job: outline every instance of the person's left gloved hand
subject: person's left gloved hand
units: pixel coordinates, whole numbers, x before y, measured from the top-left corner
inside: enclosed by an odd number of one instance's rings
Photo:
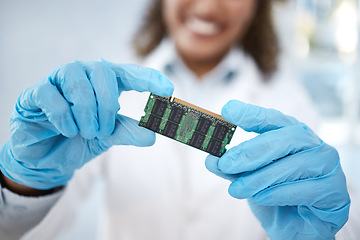
[[[35,189],[46,190],[53,189],[66,184],[73,176],[75,171],[81,168],[88,162],[115,145],[129,145],[143,147],[152,145],[155,141],[155,133],[138,125],[138,121],[117,113],[120,107],[118,100],[121,93],[125,91],[150,92],[163,96],[171,96],[174,87],[168,78],[155,69],[145,68],[130,64],[116,64],[103,61],[81,62],[77,61],[57,67],[46,77],[34,85],[23,91],[16,104],[10,121],[11,133],[10,139],[0,150],[0,174],[18,184]]]
[[[350,204],[345,177],[340,165],[338,153],[335,149],[325,143],[310,130],[307,126],[293,118],[285,115],[273,109],[267,109],[233,100],[227,103],[222,110],[222,117],[247,131],[255,132],[261,134],[254,138],[228,150],[221,158],[209,155],[206,160],[206,167],[212,172],[221,177],[232,181],[229,188],[229,194],[235,198],[247,199],[252,210],[271,239],[332,239],[337,232],[347,222]]]

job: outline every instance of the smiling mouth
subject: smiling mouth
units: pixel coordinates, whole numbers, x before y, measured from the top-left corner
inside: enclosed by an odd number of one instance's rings
[[[208,36],[212,36],[217,34],[220,33],[221,29],[221,27],[216,23],[212,21],[207,21],[196,17],[192,17],[185,20],[185,26],[193,32],[200,35]]]

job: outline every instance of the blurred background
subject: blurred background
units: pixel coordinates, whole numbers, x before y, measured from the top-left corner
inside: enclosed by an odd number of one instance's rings
[[[318,111],[320,119],[319,128],[315,130],[324,141],[336,147],[339,152],[344,170],[353,187],[357,188],[357,192],[360,192],[360,47],[359,43],[360,31],[360,7],[359,0],[330,0],[326,1],[316,0],[294,0],[284,4],[280,4],[279,9],[274,11],[284,50],[284,58],[289,59],[293,70],[310,95]]]
[[[119,0],[64,0],[60,1],[38,0],[29,1],[23,0],[0,0],[0,102],[1,106],[0,123],[0,142],[1,146],[9,137],[9,120],[13,106],[20,92],[46,76],[56,66],[76,60],[95,60],[102,58],[115,62],[128,62],[131,57],[131,38],[141,20],[148,0],[127,1]],[[274,10],[274,15],[283,49],[283,58],[289,62],[295,73],[308,91],[320,115],[319,127],[316,131],[324,141],[338,148],[349,177],[356,177],[360,171],[360,75],[359,17],[360,13],[359,0],[290,0],[279,1]],[[359,176],[356,182],[360,182]]]
[[[46,76],[54,67],[75,60],[96,60],[100,58],[119,63],[129,62],[131,58],[131,38],[140,22],[148,0],[127,1],[121,0],[64,0],[60,1],[38,0],[0,0],[0,102],[1,106],[0,121],[0,145],[4,144],[9,136],[9,121],[13,106],[20,92]],[[308,91],[319,113],[319,127],[316,131],[323,140],[338,149],[344,170],[352,187],[360,191],[360,47],[360,7],[359,0],[289,0],[279,2],[274,9],[274,15],[283,49],[283,57],[291,66],[294,72]]]
[[[67,0],[59,1],[37,0],[32,1],[20,0],[0,0],[0,93],[1,115],[0,122],[0,142],[1,146],[9,137],[9,120],[13,106],[20,92],[46,76],[54,67],[75,60],[95,60],[102,58],[115,62],[128,62],[132,55],[131,46],[131,38],[140,22],[148,0],[127,1],[115,0]],[[320,123],[317,132],[323,140],[338,148],[349,177],[356,177],[360,170],[360,80],[359,14],[360,14],[359,0],[289,0],[279,2],[273,11],[283,49],[283,57],[291,66],[299,79],[308,91],[320,115]]]

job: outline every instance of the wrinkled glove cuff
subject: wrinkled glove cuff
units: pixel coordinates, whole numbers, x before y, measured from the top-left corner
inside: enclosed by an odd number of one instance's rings
[[[71,178],[73,174],[68,174],[64,176],[58,177],[54,177],[52,172],[58,172],[58,170],[47,169],[41,170],[34,168],[29,168],[23,163],[15,159],[12,153],[9,142],[7,142],[2,148],[0,152],[0,170],[4,176],[15,182],[25,186],[41,190],[47,190],[55,188],[60,187],[66,184]],[[52,176],[51,178],[48,176]]]

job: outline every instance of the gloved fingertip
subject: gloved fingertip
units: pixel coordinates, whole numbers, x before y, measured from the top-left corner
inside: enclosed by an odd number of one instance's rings
[[[218,166],[218,162],[219,158],[215,156],[211,155],[210,156],[209,154],[205,160],[205,166],[210,172],[214,173],[218,171],[219,171]]]
[[[229,185],[228,191],[229,195],[235,198],[240,199],[244,199],[247,197],[243,195],[242,190],[242,186],[239,182],[239,179],[238,179],[236,180],[230,184],[230,187]]]
[[[97,138],[97,134],[96,132],[92,133],[84,132],[80,132],[80,135],[85,139],[90,140],[95,138],[96,136]]]
[[[138,145],[136,146],[142,147],[146,147],[154,145],[156,140],[156,134],[153,132],[147,129],[144,130],[146,130],[146,134],[145,131],[142,139],[138,141]]]
[[[101,140],[102,139],[103,139],[107,138],[111,136],[112,132],[108,131],[107,132],[103,131],[99,131],[98,135],[95,137]]]
[[[114,71],[116,71],[112,68],[116,65],[115,64],[111,62],[106,60],[103,58],[99,58],[97,62],[101,63],[112,69]]]
[[[122,143],[120,144],[127,145],[131,145],[139,147],[148,147],[154,145],[154,144],[156,140],[156,136],[154,132],[145,128],[139,126],[135,126],[131,129],[131,133],[129,132],[131,134],[125,134],[128,136],[123,136]]]
[[[223,157],[219,159],[218,164],[218,168],[223,172],[227,174],[236,174],[240,172],[236,170],[236,165],[234,163],[233,159],[230,158],[226,156],[223,156]]]
[[[73,129],[68,129],[65,131],[61,132],[62,135],[68,138],[72,138],[78,135],[79,132],[77,128]]]
[[[157,71],[158,76],[157,77],[159,81],[158,81],[156,85],[153,85],[150,89],[151,92],[157,95],[165,97],[171,97],[174,91],[174,84],[170,81],[168,77],[164,75]]]
[[[93,119],[92,123],[82,127],[81,129],[80,127],[80,133],[84,138],[89,140],[93,139],[98,136],[99,130],[99,125],[96,119]]]
[[[226,174],[219,170],[218,166],[218,162],[219,158],[215,156],[211,155],[208,155],[205,161],[205,165],[206,167],[209,171],[217,176],[230,181],[233,181],[238,178],[237,177],[236,175]]]
[[[146,147],[150,146],[154,144],[156,139],[154,132],[138,125],[139,123],[138,121],[122,115],[118,115],[114,131],[112,135],[105,140],[111,145],[129,145],[141,147]]]
[[[79,131],[79,130],[74,121],[73,120],[70,120],[66,121],[52,121],[52,122],[57,128],[62,135],[69,138],[72,138],[78,135]]]
[[[110,119],[112,120],[109,120],[105,123],[101,125],[100,123],[100,128],[97,137],[99,139],[104,139],[109,137],[114,133],[115,127],[115,119]]]
[[[231,100],[225,104],[222,109],[221,114],[226,120],[232,123],[236,123],[238,118],[239,113],[241,113],[241,109],[248,104],[245,103],[237,100]]]
[[[161,96],[168,97],[172,96],[174,89],[174,84],[170,81],[168,77],[162,74],[159,75],[159,79],[161,82],[161,88],[160,88],[158,93],[157,94]]]

